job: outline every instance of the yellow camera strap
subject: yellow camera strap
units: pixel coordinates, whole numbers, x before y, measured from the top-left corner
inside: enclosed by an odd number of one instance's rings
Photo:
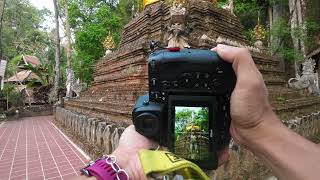
[[[160,175],[164,176],[170,174],[180,175],[184,177],[185,180],[195,180],[193,179],[209,180],[210,178],[195,164],[182,158],[181,158],[170,152],[164,151],[141,150],[139,153],[140,160],[145,174],[148,176],[153,175]]]

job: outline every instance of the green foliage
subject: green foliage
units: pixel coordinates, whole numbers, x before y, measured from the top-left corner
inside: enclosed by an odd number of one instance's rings
[[[275,42],[272,43],[270,48],[272,53],[274,54],[278,54],[283,57],[281,58],[294,60],[295,58],[295,54],[300,52],[295,52],[293,48],[292,47],[292,43],[290,42],[291,38],[291,28],[288,22],[285,18],[282,18],[273,24],[273,27],[270,31],[270,36],[272,36]]]
[[[8,63],[6,71],[6,76],[9,77],[14,75],[17,71],[17,65],[20,61],[22,59],[22,55],[17,55],[17,56],[11,59]]]
[[[0,90],[0,98],[8,99],[10,108],[11,107],[22,107],[24,104],[23,99],[23,95],[18,91],[16,91],[14,86],[10,84],[5,84],[4,88],[1,92]]]
[[[75,45],[76,55],[73,61],[73,68],[75,71],[77,77],[89,84],[93,77],[93,69],[95,64],[104,56],[105,52],[103,45],[104,40],[110,33],[116,44],[119,44],[122,29],[132,16],[133,12],[142,6],[142,1],[138,0],[130,1],[126,0],[114,1],[110,1],[106,2],[102,0],[71,0],[69,6],[69,21],[71,26],[75,31]]]
[[[279,102],[284,103],[286,100],[286,98],[282,96],[278,96],[277,98],[276,96],[276,101]]]
[[[305,23],[305,27],[299,26],[301,27],[292,28],[286,18],[282,18],[275,22],[271,30],[270,31],[270,36],[271,36],[275,39],[277,39],[276,43],[272,44],[271,45],[270,50],[273,54],[277,54],[281,56],[283,59],[288,60],[303,60],[304,58],[302,52],[294,48],[292,42],[292,36],[305,42],[305,44],[308,48],[314,44],[313,37],[310,33],[317,32],[320,30],[320,24],[317,22],[312,21],[308,20]]]
[[[187,108],[177,111],[175,115],[175,131],[176,135],[182,132],[185,132],[188,126],[195,126],[199,127],[201,131],[205,131],[207,132],[209,127],[208,126],[209,115],[208,108],[202,108],[198,110]]]
[[[201,108],[201,110],[196,114],[195,121],[195,125],[200,127],[203,130],[207,132],[209,127],[208,125],[209,117],[209,112],[208,108]]]
[[[9,77],[17,73],[17,64],[21,59],[23,55],[32,55],[36,56],[47,63],[52,64],[54,57],[50,59],[48,55],[50,51],[53,47],[53,42],[50,37],[50,33],[45,31],[41,24],[44,20],[46,16],[50,15],[49,11],[45,9],[43,10],[39,10],[34,7],[26,0],[7,0],[5,9],[4,9],[3,32],[2,40],[3,50],[4,55],[9,60],[6,73],[6,77]]]
[[[20,54],[36,54],[41,51],[45,49],[49,39],[48,34],[41,29],[41,23],[44,19],[45,15],[48,15],[49,11],[47,10],[38,10],[34,7],[26,0],[7,0],[6,5],[4,12],[3,29],[3,46],[4,54],[9,60]]]

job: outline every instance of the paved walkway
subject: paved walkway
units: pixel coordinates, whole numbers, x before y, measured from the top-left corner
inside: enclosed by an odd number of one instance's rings
[[[0,180],[38,180],[49,179],[47,180],[67,179],[80,173],[79,170],[88,160],[74,147],[70,141],[65,138],[62,134],[51,122],[53,116],[25,118],[16,121],[11,121],[0,125]]]

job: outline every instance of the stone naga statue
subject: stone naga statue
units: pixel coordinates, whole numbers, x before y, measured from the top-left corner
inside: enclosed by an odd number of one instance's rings
[[[311,94],[320,96],[320,91],[318,87],[317,88],[316,79],[317,79],[315,74],[314,71],[316,65],[315,60],[311,59],[306,60],[302,65],[303,66],[302,71],[302,75],[301,77],[293,78],[289,79],[288,83],[290,88],[296,89],[299,90],[307,89],[310,95]]]
[[[72,69],[67,68],[66,71],[67,78],[66,83],[66,90],[67,88],[66,97],[68,98],[72,98],[72,93],[73,91],[76,95],[76,97],[79,97],[81,92],[86,89],[86,84],[84,83],[80,83],[80,81],[78,78],[76,81],[75,77],[74,72]]]
[[[228,4],[224,5],[222,8],[227,10],[230,11],[234,16],[234,0],[228,0]]]

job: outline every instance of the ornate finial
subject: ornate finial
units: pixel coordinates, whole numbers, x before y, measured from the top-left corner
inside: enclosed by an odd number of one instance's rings
[[[164,0],[164,1],[169,3],[170,4],[185,4],[187,0]],[[149,5],[160,1],[161,0],[143,0],[143,6],[144,8]],[[213,2],[215,4],[217,4],[217,0],[204,0],[202,1],[206,1]]]
[[[258,11],[258,22],[254,29],[253,30],[251,34],[252,38],[256,40],[261,40],[261,41],[265,40],[265,39],[267,35],[267,34],[266,30],[264,26],[260,24],[260,11]]]
[[[144,9],[146,6],[154,3],[159,1],[161,0],[143,0],[143,5]]]
[[[103,45],[106,50],[110,50],[114,49],[116,45],[115,44],[114,40],[110,32],[109,32],[107,37],[105,39],[103,43]]]

